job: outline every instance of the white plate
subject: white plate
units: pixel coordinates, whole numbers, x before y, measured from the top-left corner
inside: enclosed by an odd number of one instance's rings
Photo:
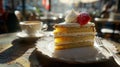
[[[42,33],[38,33],[34,36],[30,36],[28,35],[24,32],[18,32],[17,35],[19,37],[41,37],[46,36]]]
[[[95,42],[95,48],[91,47],[76,48],[72,49],[60,50],[54,51],[53,47],[54,49],[54,38],[52,37],[44,37],[40,39],[39,39],[36,44],[36,46],[37,50],[43,54],[44,55],[49,56],[47,57],[52,58],[68,62],[73,63],[90,63],[104,61],[110,59],[111,55],[110,56],[109,52],[106,52],[108,51],[103,48],[98,46],[96,46],[97,45],[99,45]]]

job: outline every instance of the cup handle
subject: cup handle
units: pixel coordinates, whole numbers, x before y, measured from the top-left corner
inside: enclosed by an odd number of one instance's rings
[[[43,32],[47,30],[48,29],[48,25],[47,24],[43,24],[42,29],[41,29]]]

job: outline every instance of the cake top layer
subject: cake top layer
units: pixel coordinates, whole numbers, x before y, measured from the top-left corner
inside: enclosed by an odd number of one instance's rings
[[[56,24],[55,27],[59,26],[63,27],[61,26],[68,27],[78,27],[82,26],[77,23],[70,23],[64,22],[62,23]],[[87,27],[88,26],[95,26],[95,24],[90,22],[85,25],[83,25]]]

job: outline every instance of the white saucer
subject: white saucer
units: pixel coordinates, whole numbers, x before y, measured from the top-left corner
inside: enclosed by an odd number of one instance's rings
[[[98,44],[95,39],[94,47],[95,46],[94,48],[92,47],[76,48],[73,49],[59,50],[54,51],[54,37],[50,37],[52,36],[48,37],[44,37],[37,41],[36,45],[37,51],[41,52],[42,54],[52,59],[55,59],[67,62],[74,63],[91,63],[104,61],[109,60],[112,56],[107,50],[99,46],[98,47],[99,43]]]
[[[18,32],[16,35],[16,36],[21,37],[42,37],[46,35],[43,33],[37,33],[36,35],[32,36],[29,35],[24,32]]]

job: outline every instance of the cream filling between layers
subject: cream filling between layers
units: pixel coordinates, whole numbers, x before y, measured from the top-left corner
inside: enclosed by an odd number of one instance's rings
[[[54,37],[67,36],[78,36],[83,35],[81,36],[90,35],[95,35],[95,32],[84,32],[72,33],[58,33],[60,32],[56,33],[55,32]]]
[[[94,42],[94,38],[93,40],[81,40],[73,42],[63,42],[55,43],[56,46],[59,45],[57,46],[62,45],[64,46],[64,44],[70,44],[73,43],[71,44],[75,43],[79,43],[82,42],[80,43],[84,42],[88,43],[86,42],[92,42],[90,43]]]

